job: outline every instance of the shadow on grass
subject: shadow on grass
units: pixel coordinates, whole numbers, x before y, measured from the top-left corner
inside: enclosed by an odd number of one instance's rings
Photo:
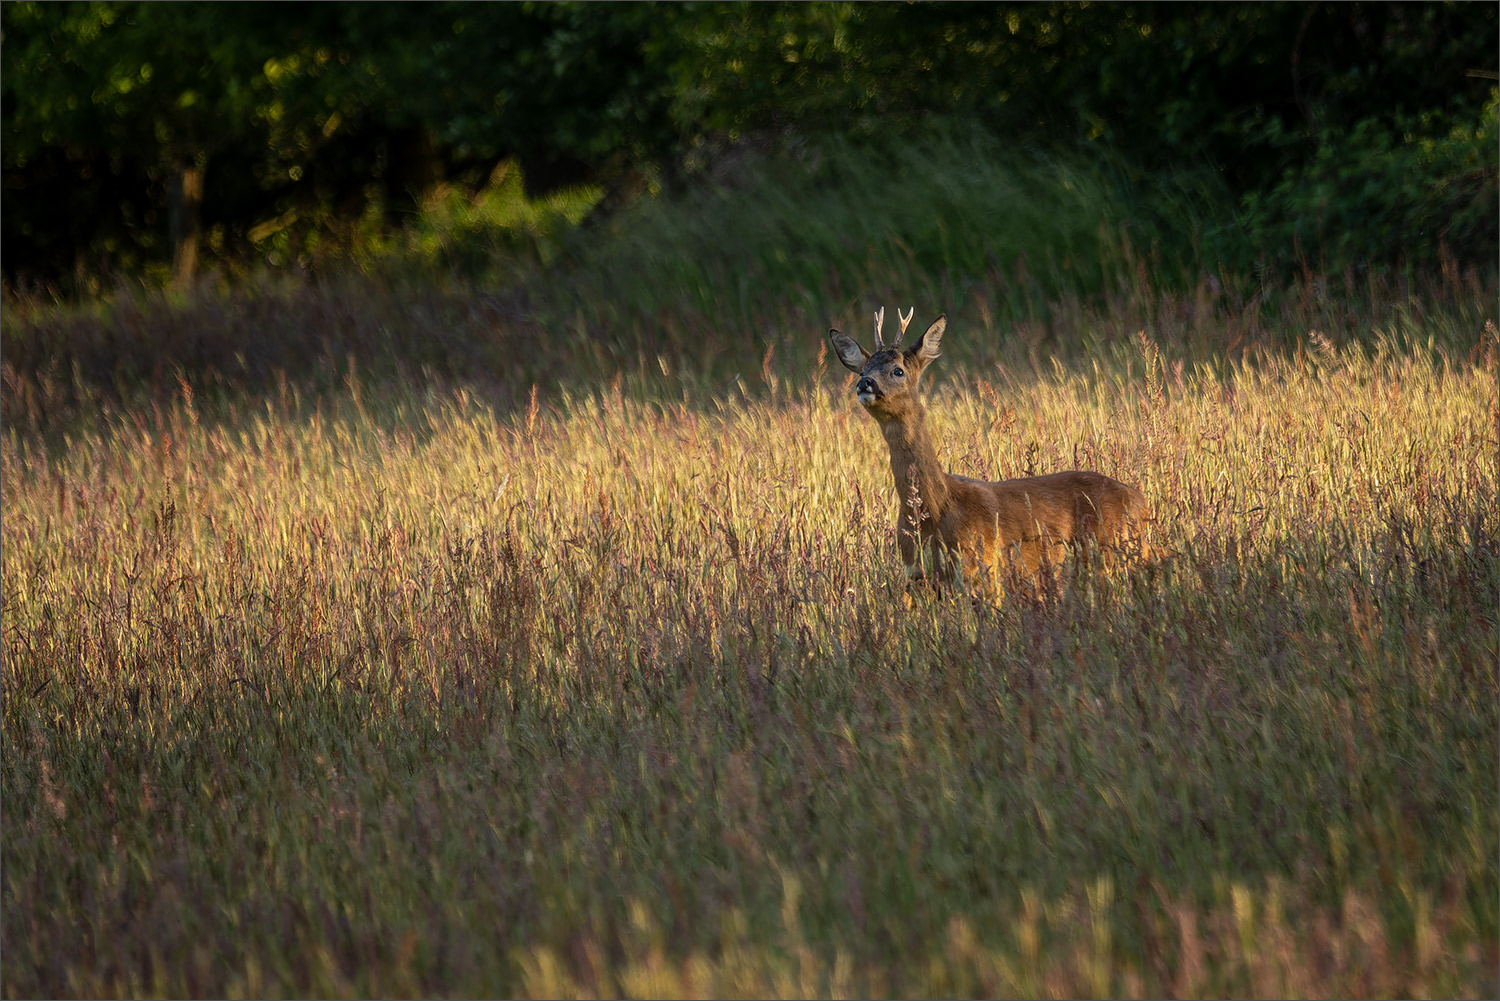
[[[116,419],[142,421],[176,403],[190,402],[200,420],[213,424],[290,394],[312,401],[465,388],[506,420],[528,405],[533,393],[583,396],[625,385],[632,395],[708,407],[728,390],[746,395],[807,382],[817,372],[829,323],[856,330],[868,323],[867,302],[829,297],[841,284],[833,267],[824,290],[794,290],[766,298],[732,325],[688,302],[645,315],[619,304],[579,301],[563,281],[534,296],[520,285],[500,292],[391,284],[353,275],[316,284],[286,281],[226,292],[205,286],[184,294],[125,294],[86,306],[59,307],[12,299],[5,307],[0,420],[16,434],[57,447],[67,435],[103,431]],[[1091,299],[1073,296],[1032,306],[1033,319],[1001,323],[1008,286],[1000,272],[962,283],[945,278],[938,302],[918,306],[923,316],[943,309],[965,334],[946,353],[952,372],[995,367],[1049,376],[1053,359],[1068,364],[1098,363],[1102,350],[1134,344],[1141,330],[1175,363],[1218,363],[1258,351],[1299,351],[1309,340],[1340,345],[1399,329],[1415,350],[1431,349],[1458,357],[1494,350],[1494,280],[1454,270],[1423,278],[1307,278],[1278,292],[1206,279],[1185,293],[1158,291],[1143,271],[1134,286]]]

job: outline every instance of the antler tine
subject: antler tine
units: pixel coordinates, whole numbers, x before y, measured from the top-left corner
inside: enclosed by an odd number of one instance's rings
[[[883,350],[882,332],[884,313],[884,308],[883,306],[874,313],[874,340],[876,351]]]
[[[907,314],[903,316],[898,306],[898,317],[900,321],[900,330],[896,339],[891,346],[896,347],[900,342],[914,316],[915,311],[915,307],[911,306]]]

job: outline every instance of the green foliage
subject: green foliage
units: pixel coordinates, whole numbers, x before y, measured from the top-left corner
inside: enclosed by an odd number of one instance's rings
[[[473,196],[462,190],[446,190],[429,202],[397,238],[395,246],[376,248],[363,267],[388,276],[393,281],[491,280],[498,277],[512,278],[516,270],[529,266],[547,266],[558,256],[567,237],[597,203],[601,192],[596,188],[556,189],[535,199],[527,196],[520,166],[508,162],[496,168],[488,184]]]
[[[1287,260],[1286,248],[1294,247],[1302,265],[1318,271],[1396,263],[1435,264],[1445,255],[1473,261],[1493,259],[1499,248],[1495,221],[1500,211],[1500,134],[1497,130],[1497,91],[1492,90],[1489,102],[1471,117],[1453,117],[1435,112],[1409,118],[1398,117],[1391,126],[1374,119],[1360,120],[1349,133],[1328,137],[1310,161],[1289,170],[1271,190],[1245,197],[1243,219],[1262,258]]]
[[[233,141],[251,118],[267,116],[266,83],[247,87],[242,83],[268,52],[265,34],[251,29],[266,20],[247,11],[215,11],[201,4],[180,5],[88,3],[63,5],[19,3],[5,7],[6,168],[18,170],[49,147],[104,147],[115,157],[151,160],[215,149]]]
[[[127,273],[139,271],[168,252],[166,188],[172,175],[185,166],[203,167],[210,157],[254,155],[258,119],[264,115],[269,90],[252,76],[267,55],[266,36],[270,22],[250,5],[217,12],[202,5],[17,3],[4,6],[4,204],[8,274],[45,276],[97,267],[101,257]]]
[[[689,4],[676,31],[686,40],[678,51],[679,116],[683,121],[733,132],[794,123],[806,128],[873,134],[895,120],[938,114],[975,116],[1002,134],[1043,138],[1052,142],[1094,141],[1150,166],[1208,163],[1237,191],[1256,189],[1276,176],[1286,149],[1263,131],[1270,125],[1305,138],[1359,119],[1474,108],[1484,100],[1488,85],[1467,72],[1492,66],[1495,11],[1479,5],[1019,3],[766,4]]]
[[[604,9],[548,4],[450,4],[314,5],[284,27],[285,9],[269,5],[187,4],[5,5],[5,253],[7,277],[45,281],[101,268],[135,275],[168,249],[164,233],[172,173],[186,163],[206,170],[203,223],[214,258],[237,271],[259,255],[275,265],[303,265],[370,249],[394,219],[404,219],[443,182],[479,187],[498,162],[520,158],[529,185],[542,192],[616,174],[632,159],[660,153],[665,105],[651,95],[662,87],[637,52],[642,9],[627,4]],[[74,207],[69,227],[58,228],[51,205],[60,200]]]
[[[1247,221],[1194,248],[1237,268],[1254,259],[1280,265],[1326,252],[1301,241],[1330,240],[1329,259],[1423,261],[1441,239],[1466,262],[1489,260],[1497,226],[1473,191],[1493,184],[1456,151],[1390,152],[1473,128],[1491,88],[1495,7],[1483,4],[784,4],[324,4],[301,9],[293,20],[272,5],[15,3],[4,5],[4,265],[7,284],[74,282],[80,290],[161,267],[194,226],[169,200],[184,169],[203,170],[202,229],[209,259],[235,274],[261,263],[322,269],[342,258],[366,259],[442,185],[477,193],[498,162],[519,162],[531,196],[583,185],[603,187],[599,212],[611,211],[639,192],[690,187],[728,142],[775,135],[784,148],[833,133],[865,140],[918,130],[934,118],[968,120],[1023,147],[1105,150],[1139,173],[1204,171],[1249,208]],[[1340,242],[1377,248],[1369,254],[1341,249]]]
[[[1494,106],[1485,77],[1493,78],[1495,10],[1484,5],[918,4],[772,4],[699,6],[682,29],[692,41],[678,73],[692,84],[680,92],[679,115],[731,133],[795,125],[872,136],[939,114],[968,115],[996,135],[1032,137],[1130,163],[1143,174],[1179,175],[1203,168],[1246,206],[1234,225],[1203,219],[1202,239],[1172,249],[1204,255],[1206,268],[1294,267],[1304,260],[1329,269],[1437,261],[1440,244],[1466,263],[1492,260],[1497,242]]]
[[[1153,273],[1175,281],[1200,263],[1183,253],[1194,228],[1226,212],[1224,195],[1217,206],[1204,203],[1184,180],[1145,185],[1117,160],[1015,148],[980,130],[958,127],[856,143],[836,138],[806,141],[793,148],[797,158],[773,158],[752,150],[719,161],[714,178],[683,198],[646,206],[615,219],[606,232],[575,240],[563,267],[550,276],[561,313],[576,305],[612,324],[688,301],[704,314],[751,327],[760,304],[782,299],[808,306],[826,303],[838,308],[874,295],[953,302],[978,286],[997,297],[1009,321],[1044,313],[1046,303],[1064,295],[1094,298],[1135,280],[1140,261],[1149,261]]]

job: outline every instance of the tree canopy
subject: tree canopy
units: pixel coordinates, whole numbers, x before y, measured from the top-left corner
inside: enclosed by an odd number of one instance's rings
[[[1394,247],[1417,234],[1461,253],[1490,254],[1495,246],[1495,7],[1491,4],[802,3],[236,4],[71,3],[9,3],[0,8],[0,128],[3,132],[3,269],[6,281],[56,281],[91,272],[190,276],[200,251],[220,260],[248,259],[277,234],[336,247],[369,227],[393,227],[442,182],[478,184],[502,161],[517,162],[532,193],[583,183],[638,191],[640,177],[680,183],[709,151],[749,135],[888,135],[935,118],[969,118],[1016,142],[1104,147],[1146,171],[1192,167],[1214,172],[1252,220],[1298,241],[1367,231]]]

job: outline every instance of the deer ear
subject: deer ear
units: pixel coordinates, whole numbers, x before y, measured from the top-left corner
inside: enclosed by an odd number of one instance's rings
[[[940,315],[906,353],[908,357],[919,362],[924,365],[939,356],[939,347],[946,328],[946,315]]]
[[[847,335],[835,329],[830,329],[829,334],[830,341],[836,354],[845,367],[858,374],[863,371],[864,365],[869,356],[860,345]]]

